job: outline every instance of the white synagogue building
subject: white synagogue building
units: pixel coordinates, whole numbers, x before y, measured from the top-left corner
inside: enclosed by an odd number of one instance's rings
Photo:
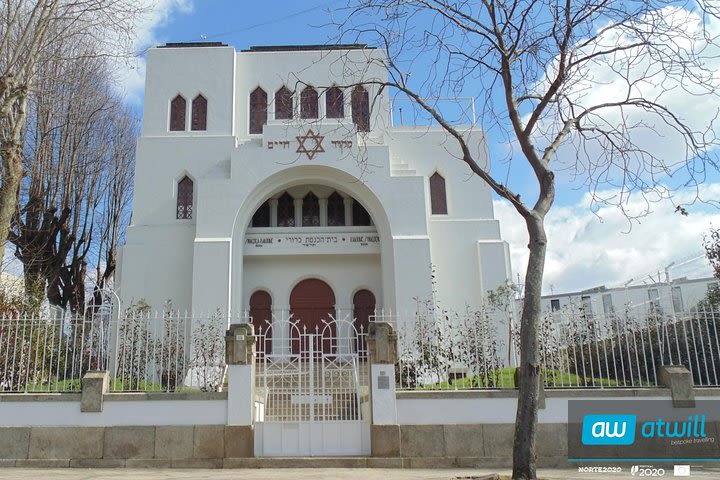
[[[255,47],[238,52],[232,47],[216,43],[184,43],[151,48],[148,53],[142,132],[137,145],[133,215],[119,259],[117,290],[125,306],[141,300],[160,310],[168,299],[178,311],[235,313],[249,310],[254,319],[271,321],[273,310],[289,311],[305,327],[312,328],[328,315],[350,314],[364,324],[371,311],[414,312],[419,300],[439,299],[445,307],[460,311],[481,306],[486,293],[510,279],[509,247],[502,239],[489,188],[458,159],[458,146],[438,127],[392,126],[389,92],[380,90],[376,82],[384,80],[383,51],[360,45]],[[487,163],[485,139],[480,130],[463,129],[476,156]]]

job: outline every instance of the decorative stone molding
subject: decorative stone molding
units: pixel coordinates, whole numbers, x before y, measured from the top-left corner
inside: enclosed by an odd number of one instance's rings
[[[254,362],[256,338],[254,335],[254,327],[250,324],[232,324],[226,332],[225,343],[226,341],[226,365],[250,365]]]
[[[389,322],[372,322],[369,324],[368,337],[368,344],[369,356],[371,364],[394,364],[398,361],[397,346],[397,333]]]
[[[81,382],[81,399],[80,406],[81,412],[101,412],[103,407],[103,397],[108,392],[109,382],[109,375],[108,371],[88,371],[83,377]]]
[[[695,407],[695,398],[692,374],[684,365],[666,365],[661,367],[659,374],[659,383],[664,386],[670,389],[672,398],[673,406],[677,408],[688,408]]]

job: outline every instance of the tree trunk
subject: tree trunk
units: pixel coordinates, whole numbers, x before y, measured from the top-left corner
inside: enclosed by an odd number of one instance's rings
[[[22,146],[17,142],[11,140],[3,143],[2,147],[0,147],[0,154],[2,157],[2,184],[0,187],[0,262],[4,260],[5,245],[8,238],[12,217],[16,212],[18,201],[18,191],[23,172],[22,153]]]
[[[521,319],[520,376],[513,451],[513,471],[512,478],[516,480],[536,479],[536,435],[539,392],[541,377],[541,370],[538,346],[538,328],[541,311],[541,293],[547,243],[544,227],[544,217],[533,215],[526,218],[529,237],[529,257],[525,280],[525,292]]]

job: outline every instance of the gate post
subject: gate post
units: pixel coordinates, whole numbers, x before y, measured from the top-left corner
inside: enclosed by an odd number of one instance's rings
[[[397,334],[390,323],[384,322],[375,322],[369,324],[368,339],[368,350],[370,362],[370,381],[372,413],[371,438],[371,450],[372,456],[388,457],[400,457],[400,431],[397,418],[395,383],[395,365],[398,359],[397,348]]]
[[[225,340],[228,389],[227,425],[225,431],[225,445],[226,457],[252,457],[254,453],[254,434],[253,430],[255,387],[255,342],[254,329],[251,324],[231,324],[226,333]]]

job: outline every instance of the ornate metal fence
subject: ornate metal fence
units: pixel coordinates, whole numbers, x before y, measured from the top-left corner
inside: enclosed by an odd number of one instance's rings
[[[629,315],[598,316],[549,313],[541,319],[539,347],[545,388],[598,388],[653,387],[658,385],[660,367],[664,365],[684,365],[691,371],[696,386],[720,386],[720,340],[718,333],[720,313],[708,308],[702,308],[680,315],[651,314],[640,317]],[[479,312],[472,315],[420,315],[410,319],[393,318],[398,325],[400,358],[397,368],[398,388],[403,389],[448,390],[515,388],[514,373],[519,361],[519,328],[499,331],[491,318]]]
[[[110,370],[110,389],[114,391],[175,391],[187,388],[206,390],[218,390],[222,386],[224,370],[224,334],[228,321],[227,317],[218,314],[204,315],[192,315],[169,312],[152,313],[136,309],[129,309],[116,316],[104,311],[88,312],[80,316],[66,314],[52,315],[9,315],[0,318],[0,391],[13,392],[71,392],[80,390],[82,376],[89,370]]]

